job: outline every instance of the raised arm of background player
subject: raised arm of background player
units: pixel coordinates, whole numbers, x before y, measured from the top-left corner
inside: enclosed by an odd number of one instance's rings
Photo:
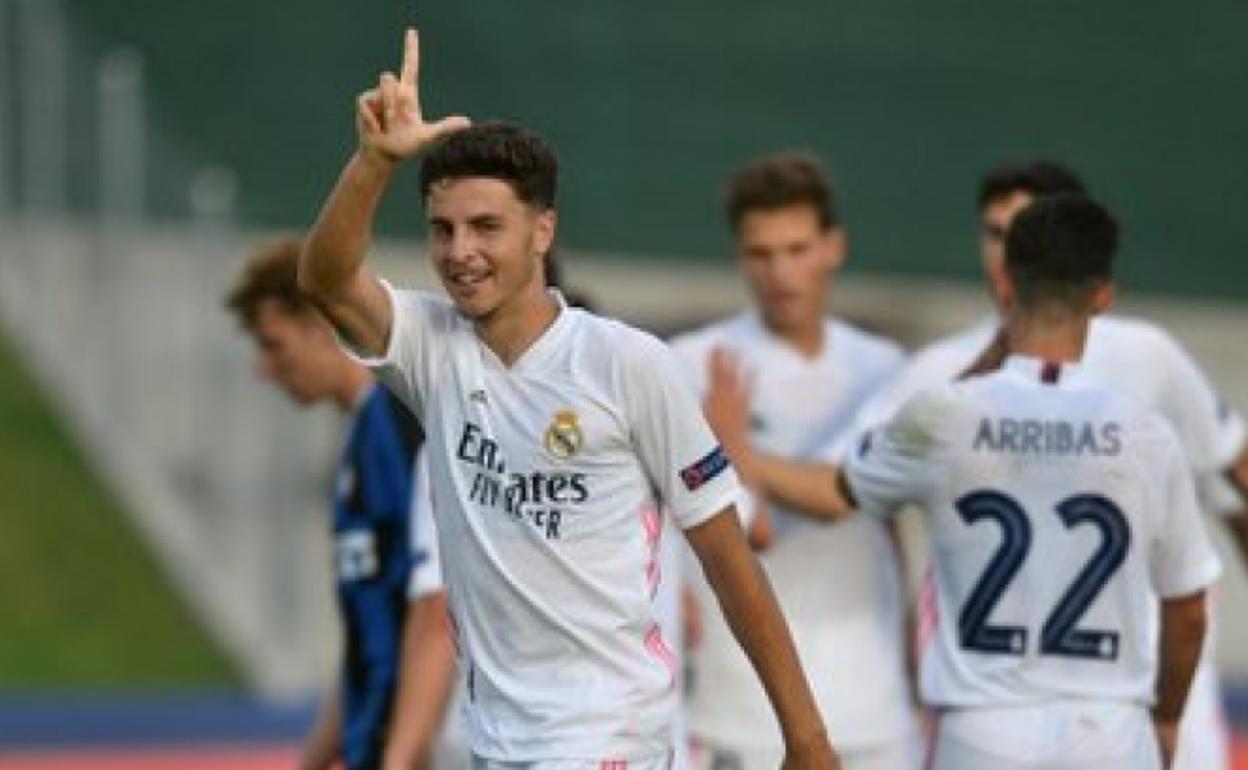
[[[307,238],[299,267],[299,284],[346,339],[364,355],[383,355],[393,319],[389,299],[377,278],[364,264],[375,212],[398,162],[417,154],[447,134],[468,127],[469,119],[457,115],[428,123],[423,117],[418,93],[419,43],[415,29],[408,29],[405,36],[404,53],[399,78],[388,72],[382,74],[377,87],[358,96],[356,118],[359,147],[347,164]]]
[[[714,431],[742,477],[764,497],[810,518],[832,521],[840,520],[853,512],[853,507],[846,499],[839,483],[839,469],[835,464],[795,460],[756,452],[749,441],[749,395],[741,372],[725,351],[717,350],[711,353],[707,391],[703,401],[704,412]]]

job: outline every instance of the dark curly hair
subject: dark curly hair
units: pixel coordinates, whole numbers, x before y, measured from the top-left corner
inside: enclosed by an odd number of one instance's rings
[[[557,159],[548,144],[539,136],[514,124],[502,122],[485,122],[450,135],[423,158],[420,170],[420,187],[422,199],[426,199],[433,185],[443,180],[466,177],[484,177],[502,180],[510,185],[520,200],[539,209],[554,209],[556,199],[558,168]]]

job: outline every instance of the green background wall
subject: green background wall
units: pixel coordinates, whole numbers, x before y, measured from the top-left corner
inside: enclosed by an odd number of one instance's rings
[[[66,0],[87,52],[128,41],[145,51],[156,113],[182,153],[168,164],[204,157],[234,166],[243,179],[243,214],[250,224],[306,225],[352,144],[352,98],[384,67],[397,67],[401,24],[416,19],[424,34],[426,103],[431,112],[517,119],[550,136],[564,164],[563,237],[569,246],[717,259],[727,248],[717,202],[724,173],[754,153],[792,144],[813,148],[825,158],[842,192],[857,269],[963,277],[975,275],[973,193],[979,173],[1002,159],[1050,156],[1073,164],[1126,221],[1123,276],[1130,287],[1248,298],[1241,222],[1248,186],[1248,4],[1231,0],[1163,4],[1125,0],[1059,0],[999,2],[892,0],[749,2],[742,0],[634,0],[630,2],[483,0],[401,3],[384,0],[222,0],[193,4],[155,0]],[[420,232],[418,205],[409,180],[388,204],[384,223],[391,232]],[[167,213],[177,213],[178,196],[160,196]]]

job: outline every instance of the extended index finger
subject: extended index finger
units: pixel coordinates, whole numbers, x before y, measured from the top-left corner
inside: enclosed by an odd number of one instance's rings
[[[419,70],[419,40],[417,31],[413,28],[408,28],[405,33],[404,50],[400,73],[400,82],[406,86],[415,86]]]

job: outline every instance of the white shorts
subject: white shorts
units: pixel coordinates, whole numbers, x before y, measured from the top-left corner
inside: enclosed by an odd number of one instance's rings
[[[783,749],[735,748],[695,741],[690,752],[690,770],[779,770],[785,757]],[[917,741],[900,740],[894,743],[866,748],[845,748],[835,745],[843,770],[918,770],[921,765],[920,752]]]
[[[1180,732],[1173,770],[1230,770],[1230,739],[1216,670],[1210,655],[1206,652],[1195,674],[1180,726]]]
[[[670,770],[673,756],[669,753],[658,757],[641,760],[615,760],[607,759],[596,761],[578,759],[558,760],[541,760],[526,762],[516,762],[485,759],[473,754],[472,761],[472,770]]]
[[[1140,705],[1098,702],[1086,703],[1064,702],[1039,706],[993,709],[945,710],[938,718],[930,766],[933,770],[1161,770],[1161,760],[1151,719],[1147,710]]]

